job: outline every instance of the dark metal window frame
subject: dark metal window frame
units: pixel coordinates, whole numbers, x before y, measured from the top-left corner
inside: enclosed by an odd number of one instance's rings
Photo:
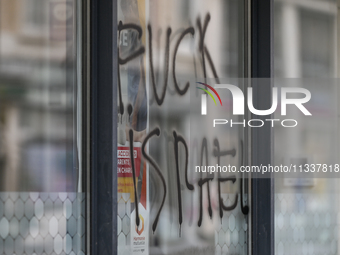
[[[117,254],[117,177],[115,173],[117,162],[116,152],[117,148],[117,78],[118,61],[117,56],[117,0],[110,1],[106,0],[90,0],[90,75],[91,87],[90,92],[91,114],[90,122],[91,128],[91,144],[90,203],[89,209],[90,223],[89,229],[90,237],[90,254]],[[251,179],[251,223],[251,254],[274,254],[274,180],[270,179]],[[272,71],[272,14],[273,0],[249,0],[251,7],[250,25],[251,29],[251,77],[271,77]],[[254,129],[251,133],[251,160],[253,165],[266,164],[271,163],[272,137],[271,130],[266,127],[259,129]],[[253,83],[254,95],[254,106],[259,109],[266,109],[270,107],[271,83],[264,86]]]
[[[91,163],[90,186],[90,254],[106,255],[117,254],[117,178],[115,171],[117,164],[117,130],[116,126],[117,122],[117,106],[116,102],[117,96],[117,44],[117,0],[90,0],[90,21],[91,79],[90,99],[91,103]]]
[[[252,242],[251,246],[252,254],[267,255],[274,254],[274,178],[253,178],[251,182],[251,220],[252,224],[251,229],[251,238]],[[254,78],[271,78],[273,71],[273,28],[272,16],[273,0],[251,0],[251,77]],[[251,140],[252,146],[251,157],[252,165],[265,165],[272,162],[272,152],[273,146],[272,131],[269,124],[261,128],[251,130]],[[257,109],[269,109],[271,105],[271,95],[272,85],[270,79],[268,79],[260,84],[255,80],[252,82],[254,106]],[[262,116],[264,120],[270,116]],[[259,118],[259,116],[254,116],[254,118]]]

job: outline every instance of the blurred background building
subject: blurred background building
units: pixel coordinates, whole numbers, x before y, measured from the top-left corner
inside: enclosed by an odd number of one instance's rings
[[[53,253],[82,254],[85,250],[83,241],[85,224],[82,206],[84,198],[80,181],[77,136],[77,84],[76,73],[77,67],[76,56],[76,1],[5,0],[0,2],[0,254],[49,254]]]

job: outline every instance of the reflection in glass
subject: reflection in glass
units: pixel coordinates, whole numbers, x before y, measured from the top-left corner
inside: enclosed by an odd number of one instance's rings
[[[338,98],[339,92],[338,81],[334,81],[335,86],[317,83],[318,78],[338,78],[338,72],[338,8],[338,1],[305,1],[299,0],[287,1],[275,0],[274,22],[275,78],[313,78],[306,88],[313,92],[314,103],[312,106],[314,115],[310,122],[306,122],[294,131],[275,130],[274,137],[274,160],[275,164],[294,162],[319,163],[335,164],[339,162],[338,112],[339,108]],[[311,175],[309,179],[299,178],[293,180],[275,179],[275,254],[339,254],[339,227],[338,223],[339,199],[339,178],[327,179],[315,178]]]
[[[242,212],[240,205],[240,176],[219,186],[216,176],[200,175],[195,173],[194,166],[200,164],[202,145],[208,158],[201,164],[217,163],[214,139],[219,138],[221,151],[228,150],[227,156],[221,157],[221,164],[237,164],[242,158],[242,133],[238,130],[222,129],[215,133],[210,131],[207,119],[191,117],[197,114],[200,118],[200,95],[195,82],[218,83],[219,79],[244,77],[244,7],[242,1],[152,1],[123,0],[118,2],[119,63],[118,90],[118,172],[118,226],[117,233],[119,254],[212,254],[217,253],[248,254],[248,216]],[[236,201],[237,206],[220,213],[219,206],[221,201],[230,207]],[[200,178],[212,177],[208,182],[200,183]],[[188,165],[188,178],[186,183],[185,166]]]
[[[0,0],[0,7],[0,254],[52,254],[70,253],[84,254],[85,221],[84,208],[85,202],[79,166],[81,148],[77,146],[77,138],[81,132],[77,128],[80,118],[77,114],[80,97],[77,93],[79,81],[76,75],[77,65],[76,52],[76,16],[77,2],[72,0]]]

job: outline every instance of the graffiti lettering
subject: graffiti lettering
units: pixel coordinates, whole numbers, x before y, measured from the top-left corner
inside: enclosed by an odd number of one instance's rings
[[[178,218],[180,233],[183,221],[181,185],[179,156],[180,154],[179,144],[182,144],[185,154],[185,163],[184,167],[185,177],[185,187],[191,191],[195,191],[195,183],[199,187],[199,214],[197,226],[201,227],[203,218],[203,186],[206,184],[209,217],[212,218],[213,214],[210,192],[210,184],[214,179],[214,174],[208,174],[204,177],[201,171],[200,178],[195,182],[190,183],[188,176],[189,152],[187,143],[184,137],[180,135],[174,129],[173,133],[174,143],[173,141],[176,169],[177,196],[178,206]],[[157,104],[161,106],[164,102],[168,89],[168,85],[171,37],[172,31],[171,27],[167,28],[165,37],[164,74],[163,85],[159,95],[157,91],[157,80],[155,71],[152,41],[153,37],[151,24],[147,26],[148,34],[148,40],[150,75],[153,95]],[[217,72],[209,51],[204,42],[209,22],[211,18],[209,13],[205,16],[203,26],[199,17],[197,18],[196,23],[199,36],[198,50],[201,61],[204,79],[207,77],[206,63],[205,58],[218,84],[219,82]],[[152,167],[160,179],[163,187],[163,196],[162,201],[152,225],[153,232],[155,232],[165,201],[167,194],[167,188],[166,181],[159,167],[154,159],[150,155],[146,153],[146,146],[152,137],[161,135],[161,128],[157,127],[150,131],[146,136],[142,144],[142,154],[145,159]],[[188,35],[195,36],[195,27],[189,27],[180,32],[174,48],[172,58],[172,77],[174,82],[175,92],[180,95],[185,95],[188,91],[190,84],[188,81],[182,89],[177,81],[176,72],[176,62],[178,50],[183,39]],[[229,211],[234,210],[237,206],[239,194],[236,192],[234,201],[229,205],[224,204],[221,194],[221,186],[224,182],[234,186],[238,178],[234,175],[222,178],[219,172],[216,179],[217,183],[219,213],[219,217],[223,219],[223,211]],[[133,148],[134,134],[131,128],[129,134],[130,157],[133,176],[136,216],[136,225],[139,226],[140,222],[138,207],[138,198],[136,180],[135,164],[133,156]],[[220,165],[221,157],[227,156],[236,157],[236,149],[225,150],[221,150],[219,141],[216,137],[213,142],[213,155],[217,160],[218,165]],[[119,67],[126,64],[134,59],[144,56],[145,50],[144,45],[139,47],[123,59],[118,48],[118,61]],[[141,39],[143,34],[142,28],[136,24],[123,24],[123,22],[119,22],[118,29],[118,39],[120,42],[120,36],[124,30],[135,30],[138,34],[138,38]],[[205,163],[208,167],[208,142],[206,138],[202,138],[200,157],[200,165],[203,166],[203,159],[205,159]],[[242,213],[246,216],[249,212],[249,207],[244,204],[243,189],[244,179],[241,175],[239,190],[241,203],[240,204]],[[120,68],[118,68],[119,111],[122,117],[124,113],[120,75]],[[133,111],[133,107],[129,103],[128,108],[128,114],[131,115]],[[241,153],[243,150],[243,143],[241,140],[240,149]],[[239,158],[242,160],[242,153]],[[196,71],[196,65],[194,60],[195,69]]]

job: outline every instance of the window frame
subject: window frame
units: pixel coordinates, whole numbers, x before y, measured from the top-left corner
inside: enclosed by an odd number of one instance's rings
[[[110,1],[102,0],[90,0],[89,4],[90,22],[90,80],[91,84],[90,93],[91,113],[89,123],[91,130],[90,148],[91,153],[90,196],[90,220],[88,229],[90,233],[90,254],[117,254],[117,176],[115,171],[117,164],[117,111],[117,70],[118,66],[117,47],[117,0]],[[272,78],[273,64],[273,28],[272,16],[273,0],[244,0],[246,5],[245,12],[245,24],[250,30],[246,29],[245,44],[245,65],[247,70],[249,64],[250,78]],[[274,182],[273,178],[262,179],[254,177],[251,181],[251,203],[250,214],[251,220],[250,231],[251,239],[249,253],[254,255],[259,254],[274,254]],[[268,164],[272,162],[272,156],[273,142],[271,129],[266,128],[254,129],[246,136],[250,138],[250,160],[252,165]],[[254,100],[254,107],[258,109],[270,106],[271,84],[260,86],[253,82]]]

